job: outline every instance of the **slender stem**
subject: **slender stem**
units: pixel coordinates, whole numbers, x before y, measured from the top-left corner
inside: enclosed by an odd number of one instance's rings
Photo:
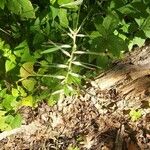
[[[68,69],[66,77],[64,81],[66,84],[68,79],[68,78],[71,71],[72,63],[74,58],[74,54],[77,49],[76,41],[77,35],[79,31],[79,30],[75,31],[74,31],[71,37],[73,40],[73,45],[70,59],[68,61]]]

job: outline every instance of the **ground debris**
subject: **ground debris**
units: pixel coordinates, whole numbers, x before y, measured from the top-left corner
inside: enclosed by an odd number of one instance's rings
[[[149,92],[150,86],[149,69],[143,74],[139,74],[138,65],[144,65],[150,62],[150,47],[146,46],[133,52],[123,60],[115,65],[109,70],[104,73],[90,83],[90,86],[84,89],[83,94],[72,97],[67,97],[59,101],[59,103],[53,107],[49,107],[46,103],[40,103],[36,109],[32,109],[28,107],[24,107],[20,109],[20,113],[24,115],[24,126],[26,130],[21,128],[10,131],[6,137],[5,133],[7,132],[0,133],[1,142],[0,143],[0,150],[5,150],[10,149],[15,150],[32,149],[36,150],[40,149],[55,150],[119,150],[150,150],[150,107],[149,102],[150,96]],[[129,114],[131,110],[138,110],[139,108],[141,112],[141,118],[135,121],[132,121]],[[34,124],[36,126],[30,126]]]

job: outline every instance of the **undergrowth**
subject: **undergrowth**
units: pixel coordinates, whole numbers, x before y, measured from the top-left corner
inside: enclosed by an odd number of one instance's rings
[[[122,58],[124,52],[132,49],[133,45],[142,46],[147,38],[150,38],[150,0],[63,0],[44,0],[40,1],[36,0],[10,0],[0,0],[0,63],[1,67],[0,72],[0,130],[2,131],[14,128],[20,126],[22,118],[16,111],[23,106],[37,107],[38,102],[45,100],[51,107],[58,102],[57,101],[64,96],[67,96],[79,93],[78,89],[87,78],[94,77],[99,71],[108,67],[112,60]]]

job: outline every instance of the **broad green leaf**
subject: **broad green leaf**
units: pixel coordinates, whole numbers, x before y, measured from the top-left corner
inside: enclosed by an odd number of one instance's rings
[[[144,32],[147,37],[150,38],[150,16],[148,17],[147,17],[141,26],[141,28]]]
[[[150,4],[150,1],[148,0],[143,0],[143,1],[146,5],[149,4]]]
[[[130,42],[128,46],[130,51],[132,49],[134,45],[138,45],[140,47],[144,45],[145,41],[146,40],[140,37],[134,37],[132,41]]]
[[[74,90],[72,86],[70,85],[65,85],[63,88],[64,93],[67,97],[68,96],[72,95]],[[74,93],[75,93],[75,92],[74,91]]]
[[[8,124],[11,124],[12,120],[13,122],[14,116],[10,115],[7,115],[6,118],[5,122]]]
[[[48,102],[49,107],[50,106],[54,106],[56,104],[60,97],[60,94],[54,94],[56,95],[51,95],[47,102]]]
[[[140,117],[141,119],[142,113],[140,110],[135,111],[137,110],[131,110],[129,114],[131,118],[132,121],[137,121]]]
[[[7,72],[13,69],[14,67],[15,69],[16,64],[10,60],[6,60],[5,66],[6,72]]]
[[[66,149],[69,150],[80,150],[80,148],[71,146],[70,146]]]
[[[4,99],[3,100],[2,104],[3,106],[7,111],[10,110],[14,109],[16,106],[13,105],[16,103],[16,97],[15,97],[11,95],[6,94]]]
[[[67,83],[69,84],[73,84],[72,83],[76,85],[80,85],[81,83],[81,81],[82,77],[77,74],[73,74],[72,72],[72,74],[70,73],[68,77]]]
[[[61,3],[58,3],[61,4],[60,7],[66,7],[66,8],[75,8],[76,6],[81,5],[83,1],[83,0],[74,0],[75,1],[69,2],[69,3],[66,3],[67,1],[69,1],[69,0],[57,0],[61,2],[66,2],[62,4]],[[71,1],[71,0],[70,0]]]
[[[11,126],[10,125],[6,123],[6,117],[2,116],[4,117],[0,117],[1,122],[0,123],[0,130],[2,131],[11,130]]]
[[[95,26],[97,30],[98,31],[100,36],[104,36],[108,33],[107,32],[104,26],[100,24],[95,24]],[[95,34],[95,37],[98,36],[98,33],[96,32],[93,33],[92,31],[92,35]]]
[[[116,0],[112,0],[110,3],[110,7],[109,5],[111,11],[112,10],[115,8],[116,9],[126,5],[128,2],[128,0],[118,0],[120,1]]]
[[[0,8],[3,9],[4,9],[4,8],[6,1],[7,0],[0,0]]]
[[[110,52],[115,56],[119,57],[121,53],[121,51],[126,51],[128,48],[124,40],[120,38],[117,36],[113,35],[109,35],[109,36],[107,40],[108,41],[107,46],[108,51]]]
[[[6,5],[10,11],[11,11],[16,14],[20,14],[22,10],[20,2],[17,0],[9,0],[8,2],[7,0],[7,5]]]
[[[35,75],[35,73],[33,69],[33,67],[34,63],[32,62],[27,62],[23,64],[20,69],[20,77],[25,78],[29,77],[30,76]]]
[[[20,96],[25,97],[27,96],[27,94],[24,89],[20,86],[17,86],[17,88],[19,92]]]
[[[3,49],[4,47],[4,42],[0,37],[0,49]]]
[[[57,0],[58,4],[60,5],[67,4],[75,1],[73,0]]]
[[[118,11],[119,11],[123,14],[128,15],[134,18],[138,18],[140,16],[144,16],[144,18],[147,14],[148,15],[146,11],[146,5],[142,4],[144,3],[140,1],[142,0],[138,1],[136,1],[138,0],[134,1],[131,3],[127,3],[129,4],[125,5],[124,6],[119,8]]]
[[[57,0],[50,0],[50,3],[53,5],[56,1]]]
[[[60,23],[60,25],[66,28],[68,27],[69,23],[67,17],[67,10],[62,8],[60,8],[58,14],[59,19]]]
[[[109,63],[110,65],[110,60],[107,55],[105,56],[100,56],[96,58],[96,61],[97,65],[103,68],[107,68],[108,66]]]
[[[128,4],[124,6],[119,8],[118,11],[120,11],[122,13],[128,15],[126,14],[136,13],[135,9],[134,8],[131,4]]]
[[[5,94],[6,96],[7,88],[3,88],[5,89],[0,90],[0,97],[4,98]]]
[[[21,4],[22,8],[21,17],[26,18],[35,18],[35,12],[31,2],[29,1],[31,0],[20,0],[19,3]]]
[[[46,35],[49,36],[50,32],[50,25],[49,21],[46,21],[46,25],[44,29],[43,30]]]
[[[105,34],[105,31],[104,30],[106,29],[103,30],[101,33],[101,27],[99,31],[99,26],[98,27],[96,27],[98,31],[94,31],[90,34],[90,39],[94,39],[102,35],[102,33],[104,33]],[[104,32],[103,32],[104,31]]]
[[[142,27],[140,26],[144,23],[145,19],[143,18],[137,19],[139,18],[135,18],[135,20],[139,27]]]
[[[11,123],[10,124],[11,127],[14,128],[20,127],[22,122],[22,118],[21,115],[17,114],[13,119]]]
[[[42,33],[36,33],[34,37],[33,42],[34,45],[39,44],[41,44],[44,40],[45,39]]]
[[[34,105],[34,100],[33,96],[30,95],[22,99],[21,104],[23,106],[28,106],[33,107]]]
[[[14,51],[13,51],[15,55],[19,57],[21,59],[20,62],[35,61],[35,58],[31,56],[27,42],[28,41],[24,41],[21,43],[16,47],[15,47]]]
[[[111,33],[113,33],[117,26],[118,26],[119,20],[117,16],[113,14],[111,14],[109,15],[104,18],[103,25],[106,30],[106,32]]]
[[[105,52],[106,48],[107,50],[107,46],[108,42],[107,39],[106,39],[102,37],[98,37],[94,39],[93,38],[91,45],[91,49],[90,47],[91,51],[98,52]]]
[[[34,87],[36,83],[36,80],[33,78],[29,78],[31,79],[26,79],[22,81],[22,85],[29,91],[33,91]]]
[[[52,6],[50,6],[52,14],[53,20],[56,18],[59,12],[59,9]]]
[[[0,117],[4,116],[6,112],[7,111],[1,111],[0,109]]]
[[[14,97],[18,97],[19,95],[19,91],[17,89],[13,88],[12,89],[12,94]]]
[[[40,31],[40,20],[38,16],[35,21],[33,26],[30,27],[31,31],[34,33],[36,33]]]

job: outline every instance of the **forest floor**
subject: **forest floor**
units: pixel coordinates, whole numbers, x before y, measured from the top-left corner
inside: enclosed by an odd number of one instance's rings
[[[150,150],[150,46],[145,46],[141,48],[137,48],[132,52],[127,54],[125,58],[122,60],[113,64],[112,68],[103,73],[98,77],[92,80],[84,86],[84,89],[79,96],[69,97],[62,99],[53,107],[49,107],[44,102],[39,104],[39,106],[35,109],[24,107],[19,110],[25,119],[23,125],[19,128],[11,131],[0,133],[0,150],[40,150],[90,150]]]

